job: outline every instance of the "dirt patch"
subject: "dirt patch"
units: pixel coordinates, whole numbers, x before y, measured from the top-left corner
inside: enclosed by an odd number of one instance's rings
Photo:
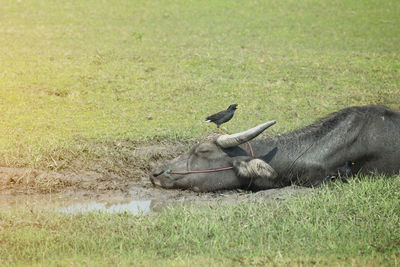
[[[149,185],[148,175],[153,168],[161,163],[174,157],[185,151],[188,143],[180,142],[176,142],[168,144],[164,144],[160,141],[154,145],[150,145],[146,142],[142,142],[127,140],[84,140],[85,146],[90,149],[78,157],[70,159],[60,168],[48,169],[44,170],[28,168],[20,168],[0,167],[0,189],[3,194],[16,194],[59,193],[65,191],[86,191],[91,192],[114,191],[128,192],[133,186],[145,187]]]
[[[167,142],[159,140],[150,145],[146,142],[139,142],[127,140],[100,141],[86,140],[91,152],[71,160],[60,169],[56,170],[42,170],[27,168],[20,168],[0,167],[0,206],[9,206],[21,204],[26,205],[37,205],[42,206],[49,202],[78,203],[94,201],[110,205],[135,200],[151,200],[151,209],[157,211],[169,203],[187,202],[201,204],[199,203],[217,202],[226,203],[244,200],[254,200],[261,199],[267,201],[275,201],[286,198],[299,193],[309,192],[310,189],[291,187],[263,191],[255,193],[239,190],[209,193],[199,193],[181,190],[168,190],[152,186],[148,176],[151,170],[168,160],[177,156],[191,147],[194,142]]]

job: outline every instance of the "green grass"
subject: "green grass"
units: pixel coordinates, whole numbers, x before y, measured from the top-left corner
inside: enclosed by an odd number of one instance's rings
[[[363,180],[353,179],[348,184],[338,183],[317,189],[313,193],[289,198],[275,205],[262,202],[244,202],[236,205],[212,204],[210,208],[194,206],[184,206],[166,210],[155,216],[135,216],[128,214],[110,214],[92,213],[80,215],[68,215],[54,214],[37,209],[31,210],[15,210],[11,212],[0,211],[1,230],[0,263],[7,264],[71,265],[82,264],[93,266],[97,264],[114,265],[157,265],[161,264],[174,265],[225,265],[308,264],[330,265],[334,264],[347,265],[382,265],[393,266],[400,261],[400,179],[388,179],[384,177]]]
[[[343,107],[374,103],[399,109],[400,103],[399,76],[400,6],[399,1],[334,1],[326,2],[306,0],[302,1],[118,1],[109,2],[89,1],[40,1],[1,1],[0,13],[0,164],[9,165],[45,167],[52,157],[65,157],[69,153],[82,152],[82,144],[72,137],[102,138],[106,137],[135,139],[160,135],[169,137],[198,138],[214,130],[213,126],[200,123],[206,116],[237,102],[244,107],[226,127],[233,133],[272,119],[279,121],[270,132],[282,133],[307,124],[317,118]]]
[[[400,110],[400,1],[345,0],[339,1],[294,0],[272,1],[138,1],[57,1],[53,0],[21,1],[2,0],[0,7],[0,166],[25,166],[49,169],[57,168],[54,163],[66,166],[76,158],[90,158],[93,151],[107,151],[106,140],[152,140],[158,136],[171,140],[196,140],[216,129],[201,122],[207,115],[225,108],[233,102],[244,106],[226,126],[232,133],[272,119],[278,122],[269,132],[283,133],[305,125],[329,113],[350,105],[381,104]],[[312,196],[303,196],[276,206],[259,203],[241,204],[225,207],[172,209],[154,217],[135,217],[128,214],[117,215],[91,214],[70,217],[38,210],[28,211],[0,212],[0,263],[8,264],[69,265],[193,265],[261,265],[272,263],[339,265],[396,265],[399,261],[400,177],[342,184],[317,190]]]

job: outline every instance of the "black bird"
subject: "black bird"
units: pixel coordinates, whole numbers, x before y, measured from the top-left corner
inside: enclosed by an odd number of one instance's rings
[[[227,110],[224,110],[212,115],[208,116],[205,121],[206,122],[212,122],[216,124],[219,131],[223,133],[224,132],[220,129],[220,125],[231,120],[234,115],[235,110],[241,107],[237,104],[233,104],[229,106]]]
[[[332,180],[340,177],[341,178],[346,178],[352,176],[353,174],[352,168],[355,164],[353,161],[349,160],[347,161],[346,161],[344,165],[338,168],[335,173],[327,176],[328,179]]]

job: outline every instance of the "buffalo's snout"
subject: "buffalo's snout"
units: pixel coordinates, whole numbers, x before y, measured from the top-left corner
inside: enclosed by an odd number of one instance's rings
[[[162,168],[157,168],[153,170],[152,170],[150,174],[150,179],[153,185],[156,185],[156,181],[155,178],[160,175],[164,173],[164,169]]]
[[[162,168],[157,168],[153,170],[152,171],[150,175],[153,176],[157,176],[161,175],[164,171],[164,169]]]

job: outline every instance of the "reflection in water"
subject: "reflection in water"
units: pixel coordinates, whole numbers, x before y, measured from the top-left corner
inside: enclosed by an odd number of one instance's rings
[[[164,201],[160,201],[155,199],[151,200],[145,200],[121,199],[109,197],[109,200],[99,199],[95,200],[86,198],[81,196],[72,198],[71,196],[36,195],[20,195],[16,196],[10,195],[0,195],[0,211],[10,211],[15,208],[50,210],[62,213],[72,214],[76,214],[94,211],[98,211],[106,213],[121,213],[128,212],[135,215],[145,215],[151,212],[159,212],[163,209],[165,205]]]
[[[97,202],[93,202],[81,204],[70,205],[70,206],[58,208],[59,212],[71,214],[76,214],[94,211],[98,211],[106,213],[122,213],[127,212],[131,213],[135,215],[142,215],[146,214],[150,212],[151,200],[137,201],[139,200],[135,200],[125,203],[112,204],[108,204]]]

